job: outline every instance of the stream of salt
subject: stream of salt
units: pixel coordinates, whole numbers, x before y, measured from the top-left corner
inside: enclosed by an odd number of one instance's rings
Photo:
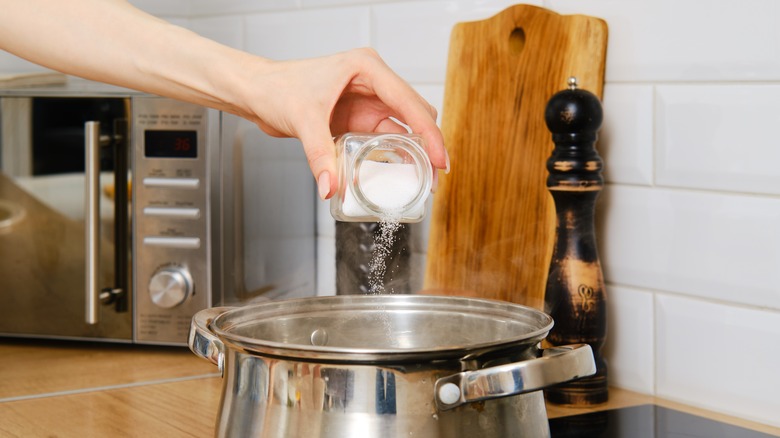
[[[387,264],[391,257],[397,231],[401,226],[401,220],[405,217],[418,217],[423,214],[424,203],[409,211],[402,211],[403,207],[409,204],[417,195],[420,189],[420,181],[415,164],[388,163],[365,161],[360,166],[359,180],[363,195],[380,209],[381,213],[378,218],[379,229],[375,234],[368,275],[368,293],[374,295],[395,293],[391,288],[387,289],[385,279],[389,270]],[[345,215],[353,217],[372,217],[372,213],[368,212],[348,186],[346,190],[342,210]],[[391,318],[384,306],[380,304],[376,309],[379,323],[383,326],[386,346],[390,347],[395,343]]]
[[[370,294],[394,293],[392,289],[386,291],[385,284],[385,277],[388,271],[387,262],[391,255],[392,248],[395,241],[395,234],[401,225],[398,219],[397,215],[387,214],[380,217],[378,231],[375,235],[375,240],[371,259],[369,263],[369,274],[368,278]]]

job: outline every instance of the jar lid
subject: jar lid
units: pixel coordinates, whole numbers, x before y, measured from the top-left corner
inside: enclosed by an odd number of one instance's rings
[[[412,359],[417,360],[456,358],[521,345],[534,345],[546,336],[554,323],[550,316],[536,309],[502,301],[459,297],[419,295],[350,295],[265,302],[261,304],[234,308],[219,315],[211,322],[211,329],[225,343],[237,346],[242,350],[277,356],[346,362],[398,360]]]

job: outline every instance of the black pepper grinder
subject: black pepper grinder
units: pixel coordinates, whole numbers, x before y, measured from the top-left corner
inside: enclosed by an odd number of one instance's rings
[[[603,186],[602,161],[594,146],[604,116],[599,98],[590,92],[577,88],[576,77],[568,79],[568,88],[557,93],[549,100],[545,113],[546,123],[556,147],[547,162],[549,174],[547,185],[555,204],[557,219],[556,239],[548,277],[545,298],[545,311],[553,317],[555,323],[546,341],[553,346],[580,343],[588,343],[593,348],[597,369],[596,375],[551,388],[546,391],[547,400],[555,404],[572,405],[590,405],[606,402],[608,398],[607,366],[601,352],[606,338],[606,298],[603,275],[597,249],[594,226],[595,202]]]

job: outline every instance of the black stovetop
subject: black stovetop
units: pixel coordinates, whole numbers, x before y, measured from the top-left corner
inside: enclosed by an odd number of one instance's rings
[[[641,405],[637,406],[558,418],[549,420],[552,438],[718,438],[769,438],[773,436],[670,409],[654,405]]]

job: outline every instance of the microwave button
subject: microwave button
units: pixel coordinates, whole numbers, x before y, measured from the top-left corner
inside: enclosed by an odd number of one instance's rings
[[[179,248],[190,249],[196,249],[200,247],[200,238],[190,237],[177,237],[155,236],[148,237],[144,237],[143,240],[144,245],[155,246],[159,246]]]
[[[171,218],[192,219],[198,219],[200,216],[200,208],[177,208],[155,207],[146,207],[142,210],[144,214],[150,216],[159,216]]]
[[[196,178],[172,178],[150,177],[143,178],[143,185],[147,187],[158,188],[190,189],[198,189],[200,180]]]
[[[192,293],[193,287],[192,279],[187,269],[179,267],[164,267],[154,273],[149,283],[149,292],[152,302],[159,307],[164,308],[172,308],[184,302],[188,296]]]

